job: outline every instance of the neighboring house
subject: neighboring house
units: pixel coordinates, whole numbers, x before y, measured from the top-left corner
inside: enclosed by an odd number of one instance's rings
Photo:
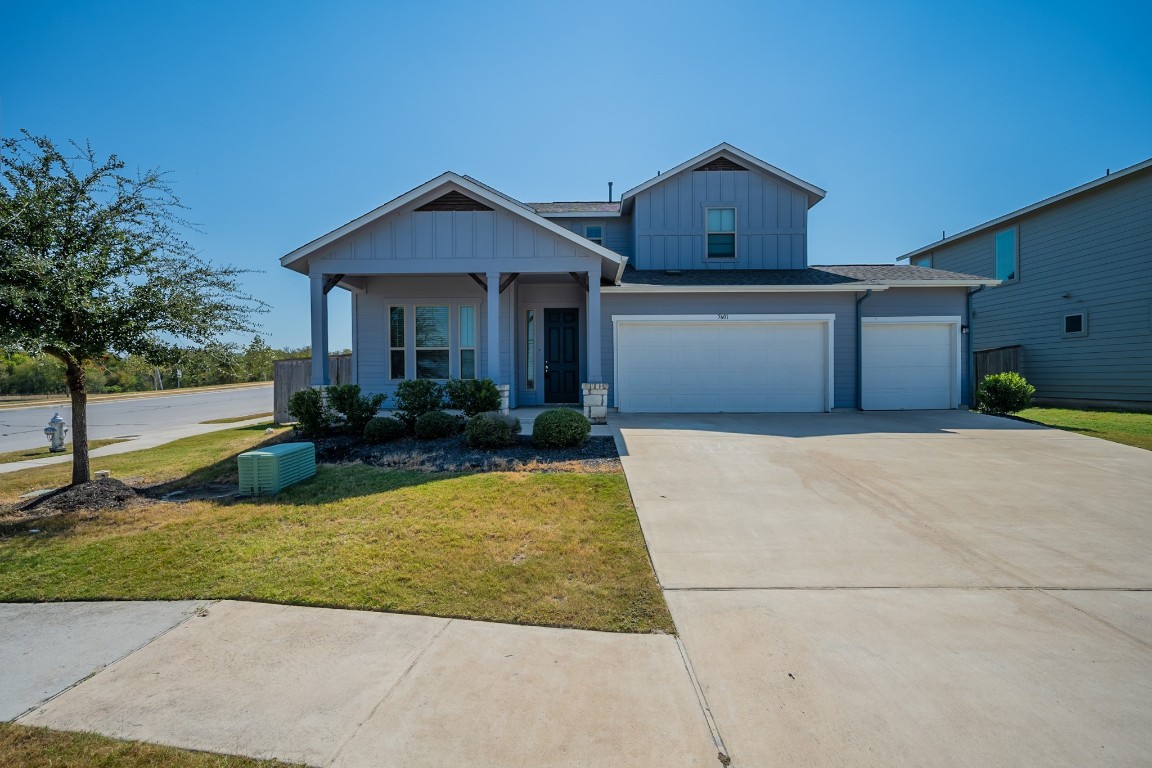
[[[899,257],[916,266],[994,276],[1003,284],[973,296],[972,343],[981,356],[1003,349],[1011,353],[1023,375],[1037,388],[1037,399],[1046,403],[1152,408],[1152,158]]]
[[[392,392],[400,379],[489,377],[498,384],[511,407],[582,402],[589,417],[602,420],[607,406],[633,412],[695,412],[826,411],[836,408],[901,409],[956,408],[967,400],[967,291],[996,281],[959,273],[894,265],[808,266],[807,213],[826,192],[727,144],[722,144],[606,202],[522,203],[467,176],[446,173],[281,258],[282,265],[311,277],[313,385],[326,385],[327,292],[337,286],[352,291],[353,379],[369,392]]]

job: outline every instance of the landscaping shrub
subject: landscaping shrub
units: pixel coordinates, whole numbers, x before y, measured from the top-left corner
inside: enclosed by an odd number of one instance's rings
[[[462,411],[469,418],[481,413],[498,410],[501,405],[500,395],[494,382],[490,379],[450,379],[444,386],[448,407]]]
[[[491,449],[511,446],[515,441],[515,436],[521,432],[521,424],[518,418],[497,413],[481,413],[474,416],[467,422],[465,433],[468,445],[475,448]]]
[[[288,406],[288,411],[297,421],[297,429],[306,436],[319,437],[327,433],[331,428],[333,421],[333,415],[324,402],[324,398],[320,390],[309,387],[298,391],[291,396]]]
[[[545,411],[536,418],[533,428],[533,445],[539,448],[559,448],[580,446],[586,441],[591,430],[591,424],[583,414],[571,409],[558,408]]]
[[[398,439],[404,435],[405,429],[403,422],[391,417],[376,417],[369,420],[364,429],[363,435],[366,440],[372,443],[385,443]]]
[[[442,411],[429,411],[415,420],[414,430],[416,438],[422,440],[438,439],[452,436],[458,433],[460,423],[457,418]]]
[[[1029,407],[1032,403],[1035,387],[1029,384],[1023,376],[1014,372],[1005,372],[986,376],[981,382],[976,393],[976,408],[985,413],[997,415],[1013,414]]]
[[[371,419],[376,416],[388,395],[380,394],[369,396],[362,395],[359,385],[353,384],[331,386],[327,390],[328,404],[332,410],[342,416],[350,432],[357,435],[363,434],[366,426]]]
[[[437,382],[427,379],[409,379],[401,381],[398,385],[394,398],[395,405],[394,410],[395,414],[405,425],[409,430],[413,429],[417,420],[427,413],[440,410],[443,406],[444,400],[443,388]]]

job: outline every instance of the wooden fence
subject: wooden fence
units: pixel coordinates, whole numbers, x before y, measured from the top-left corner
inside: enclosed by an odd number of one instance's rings
[[[975,361],[975,381],[977,385],[988,375],[1010,371],[1012,372],[1021,373],[1021,346],[1017,345],[984,350],[979,350],[974,353]]]
[[[274,419],[277,424],[295,421],[288,412],[288,401],[295,392],[310,386],[312,362],[310,358],[300,359],[276,360],[274,367]],[[341,354],[329,356],[329,379],[331,384],[351,384],[352,372],[352,354]]]

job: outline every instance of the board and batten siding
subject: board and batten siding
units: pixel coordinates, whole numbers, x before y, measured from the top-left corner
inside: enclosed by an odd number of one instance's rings
[[[933,251],[933,267],[981,275],[992,275],[995,232],[1018,225],[1019,280],[980,292],[973,297],[973,344],[977,350],[1017,345],[1022,346],[1022,372],[1037,389],[1037,398],[1056,400],[1114,402],[1147,407],[1152,404],[1152,170],[1098,188],[1034,212],[1018,220]],[[1064,336],[1064,315],[1086,312],[1088,333],[1082,336]]]
[[[634,200],[633,223],[635,245],[634,264],[640,270],[689,269],[801,269],[807,266],[806,233],[808,204],[806,195],[797,189],[765,174],[751,171],[684,171],[636,195]],[[708,259],[705,254],[705,209],[709,207],[734,207],[737,211],[736,259]]]
[[[604,246],[616,253],[631,259],[634,253],[633,242],[632,217],[620,217],[596,218],[594,214],[589,214],[588,217],[575,219],[566,217],[549,219],[554,223],[584,237],[586,225],[602,225],[604,229]]]

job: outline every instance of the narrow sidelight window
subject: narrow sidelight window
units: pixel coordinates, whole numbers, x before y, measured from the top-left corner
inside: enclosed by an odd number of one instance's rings
[[[736,254],[736,208],[731,208],[706,208],[707,252],[707,258],[734,258]]]
[[[995,278],[1004,281],[1013,281],[1017,279],[1018,267],[1017,228],[1013,227],[995,234]]]
[[[475,306],[464,305],[459,308],[460,315],[459,348],[459,379],[476,379],[476,310]]]
[[[401,306],[392,306],[390,310],[389,330],[390,340],[390,379],[404,379],[406,370],[405,349],[405,308]]]
[[[535,390],[535,372],[536,368],[535,339],[535,313],[533,309],[527,309],[526,314],[526,389],[531,390]]]
[[[449,306],[416,306],[415,311],[415,350],[416,378],[425,379],[449,379],[450,346],[449,341]]]

